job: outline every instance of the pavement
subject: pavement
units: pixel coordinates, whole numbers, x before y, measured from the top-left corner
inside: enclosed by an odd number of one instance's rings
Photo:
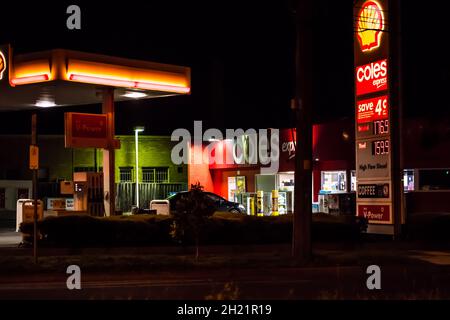
[[[4,228],[0,229],[0,248],[5,247],[18,247],[22,240],[22,234],[19,232],[15,232],[15,228]]]
[[[39,265],[34,265],[31,248],[0,247],[0,300],[21,299],[95,300],[100,299],[202,300],[265,299],[285,300],[308,299],[383,299],[450,299],[450,248],[407,242],[382,241],[353,244],[313,243],[313,259],[303,266],[291,262],[289,244],[250,246],[206,246],[200,248],[200,260],[196,261],[193,254],[196,250],[191,247],[97,248],[39,248]],[[366,285],[368,265],[380,265],[382,290],[369,290]],[[66,283],[69,276],[66,269],[74,264],[81,268],[81,290],[69,290]],[[0,236],[12,243],[17,242],[17,233],[3,230]]]
[[[17,247],[22,240],[22,233],[15,233],[16,222],[15,218],[16,213],[13,211],[0,211],[0,248],[5,247]]]
[[[267,299],[280,300],[315,299],[331,300],[342,299],[378,299],[382,300],[395,299],[450,299],[450,274],[448,268],[407,266],[381,266],[381,288],[377,290],[369,290],[366,284],[368,276],[365,267],[359,266],[342,267],[302,268],[297,267],[285,268],[234,268],[203,270],[188,270],[176,272],[167,271],[127,272],[116,273],[107,271],[94,273],[82,272],[80,280],[81,290],[69,290],[66,283],[68,275],[64,273],[2,277],[0,283],[0,299],[30,299],[87,300],[107,299],[196,300],[227,300],[242,299],[263,300]]]
[[[19,247],[22,236],[14,231],[14,222],[9,219],[0,219],[0,300],[17,299],[56,299],[60,300],[125,299],[179,300],[288,299],[364,299],[450,299],[450,244],[401,241],[368,238],[358,243],[313,243],[313,257],[309,263],[301,265],[292,262],[290,244],[234,246],[200,246],[200,261],[194,259],[195,248],[174,246],[156,247],[70,248],[39,248],[39,265],[34,265],[32,257],[32,249]],[[373,291],[367,288],[367,267],[374,264],[381,267],[382,289]],[[80,265],[82,290],[69,290],[66,283],[68,278],[67,267],[73,264]]]

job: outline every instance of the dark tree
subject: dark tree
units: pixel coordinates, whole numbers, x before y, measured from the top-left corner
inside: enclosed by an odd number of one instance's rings
[[[201,232],[205,225],[208,218],[214,214],[215,208],[213,201],[203,190],[203,186],[199,183],[191,185],[190,191],[183,195],[177,202],[173,213],[174,217],[174,222],[172,228],[172,236],[180,241],[185,241],[188,237],[188,235],[192,235],[195,241],[196,249],[196,260],[198,260],[199,254],[199,245]]]

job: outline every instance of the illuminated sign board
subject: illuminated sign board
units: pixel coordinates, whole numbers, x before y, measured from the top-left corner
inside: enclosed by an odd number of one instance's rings
[[[1,50],[0,52],[0,80],[4,79],[3,78],[3,75],[6,69],[7,65],[7,64],[5,56]]]
[[[379,47],[385,24],[383,11],[380,5],[375,1],[366,1],[361,7],[356,19],[357,31],[357,38],[362,52],[364,52],[373,50]]]
[[[388,139],[384,140],[376,140],[371,142],[372,150],[372,154],[373,156],[384,155],[388,155],[390,152],[390,140]]]
[[[386,179],[390,178],[390,157],[389,146],[381,146],[383,140],[371,139],[360,141],[356,141],[357,153],[356,157],[357,163],[357,179]],[[374,145],[377,146],[374,151]]]
[[[95,114],[73,113],[65,113],[65,147],[80,148],[108,148],[110,142],[108,136],[108,119],[106,114]],[[118,141],[111,141],[115,148],[119,148]]]
[[[392,223],[392,219],[391,204],[357,204],[357,214],[359,217],[363,217],[369,220],[369,222],[375,224],[380,223],[384,224],[388,223]]]
[[[357,124],[371,122],[375,120],[386,119],[388,118],[389,103],[388,102],[388,95],[383,96],[364,100],[359,100],[357,103]]]
[[[376,61],[368,64],[356,67],[355,71],[356,83],[356,95],[358,96],[376,92],[383,91],[387,90],[388,86],[388,66],[387,59]]]
[[[78,114],[74,113],[71,118],[72,124],[72,137],[77,138],[88,138],[107,139],[107,116],[103,114],[98,115],[96,114]]]
[[[391,119],[390,72],[391,74],[389,43],[389,0],[355,0],[354,5],[354,60],[355,94],[355,146],[356,160],[357,206],[356,211],[358,216],[368,218],[370,231],[370,224],[383,224],[388,225],[393,223],[391,187],[392,183],[392,148],[391,139],[392,123]],[[392,233],[394,229],[390,226],[380,227],[373,232],[380,232],[382,227],[382,233]]]
[[[357,139],[366,138],[385,136],[389,135],[390,132],[389,119],[386,119],[382,120],[378,120],[371,122],[359,124],[356,124],[356,135]]]
[[[389,188],[389,184],[387,183],[376,184],[378,183],[371,184],[368,184],[364,183],[362,184],[358,184],[357,193],[358,191],[358,198],[369,199],[375,198],[376,199],[388,199],[390,196]]]

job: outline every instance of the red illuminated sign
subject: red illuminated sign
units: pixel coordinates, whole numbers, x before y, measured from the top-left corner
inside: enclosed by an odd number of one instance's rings
[[[89,114],[72,114],[72,137],[77,138],[94,138],[107,139],[107,116],[104,114],[99,115]]]
[[[366,132],[370,131],[370,124],[361,124],[363,125],[358,125],[357,128],[358,132]]]
[[[118,140],[114,139],[110,141],[108,133],[108,119],[106,114],[94,114],[72,113],[65,113],[65,147],[80,148],[107,148],[111,145],[115,148],[119,148],[120,144]]]
[[[387,75],[387,59],[376,61],[375,62],[357,67],[355,72],[356,78],[356,94],[357,96],[375,92],[387,90],[388,86]]]
[[[358,204],[358,215],[359,217],[363,217],[367,219],[372,223],[387,223],[387,224],[392,222],[390,209],[390,205],[372,205]]]
[[[377,120],[387,119],[389,110],[388,98],[387,94],[383,96],[364,100],[357,101],[357,124],[371,122]]]

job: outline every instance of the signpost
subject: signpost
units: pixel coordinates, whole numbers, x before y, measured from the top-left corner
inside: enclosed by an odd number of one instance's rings
[[[357,215],[368,219],[369,223],[368,232],[388,234],[394,235],[396,229],[393,224],[401,223],[394,211],[397,210],[395,192],[393,192],[394,180],[393,167],[396,167],[392,156],[394,149],[399,147],[392,141],[392,135],[395,130],[399,131],[397,121],[393,124],[393,120],[396,111],[393,107],[392,92],[398,89],[392,86],[392,62],[390,51],[390,40],[391,32],[389,20],[391,16],[389,0],[357,0],[354,5],[354,28],[355,32],[354,43],[355,71],[355,140],[357,195]]]

